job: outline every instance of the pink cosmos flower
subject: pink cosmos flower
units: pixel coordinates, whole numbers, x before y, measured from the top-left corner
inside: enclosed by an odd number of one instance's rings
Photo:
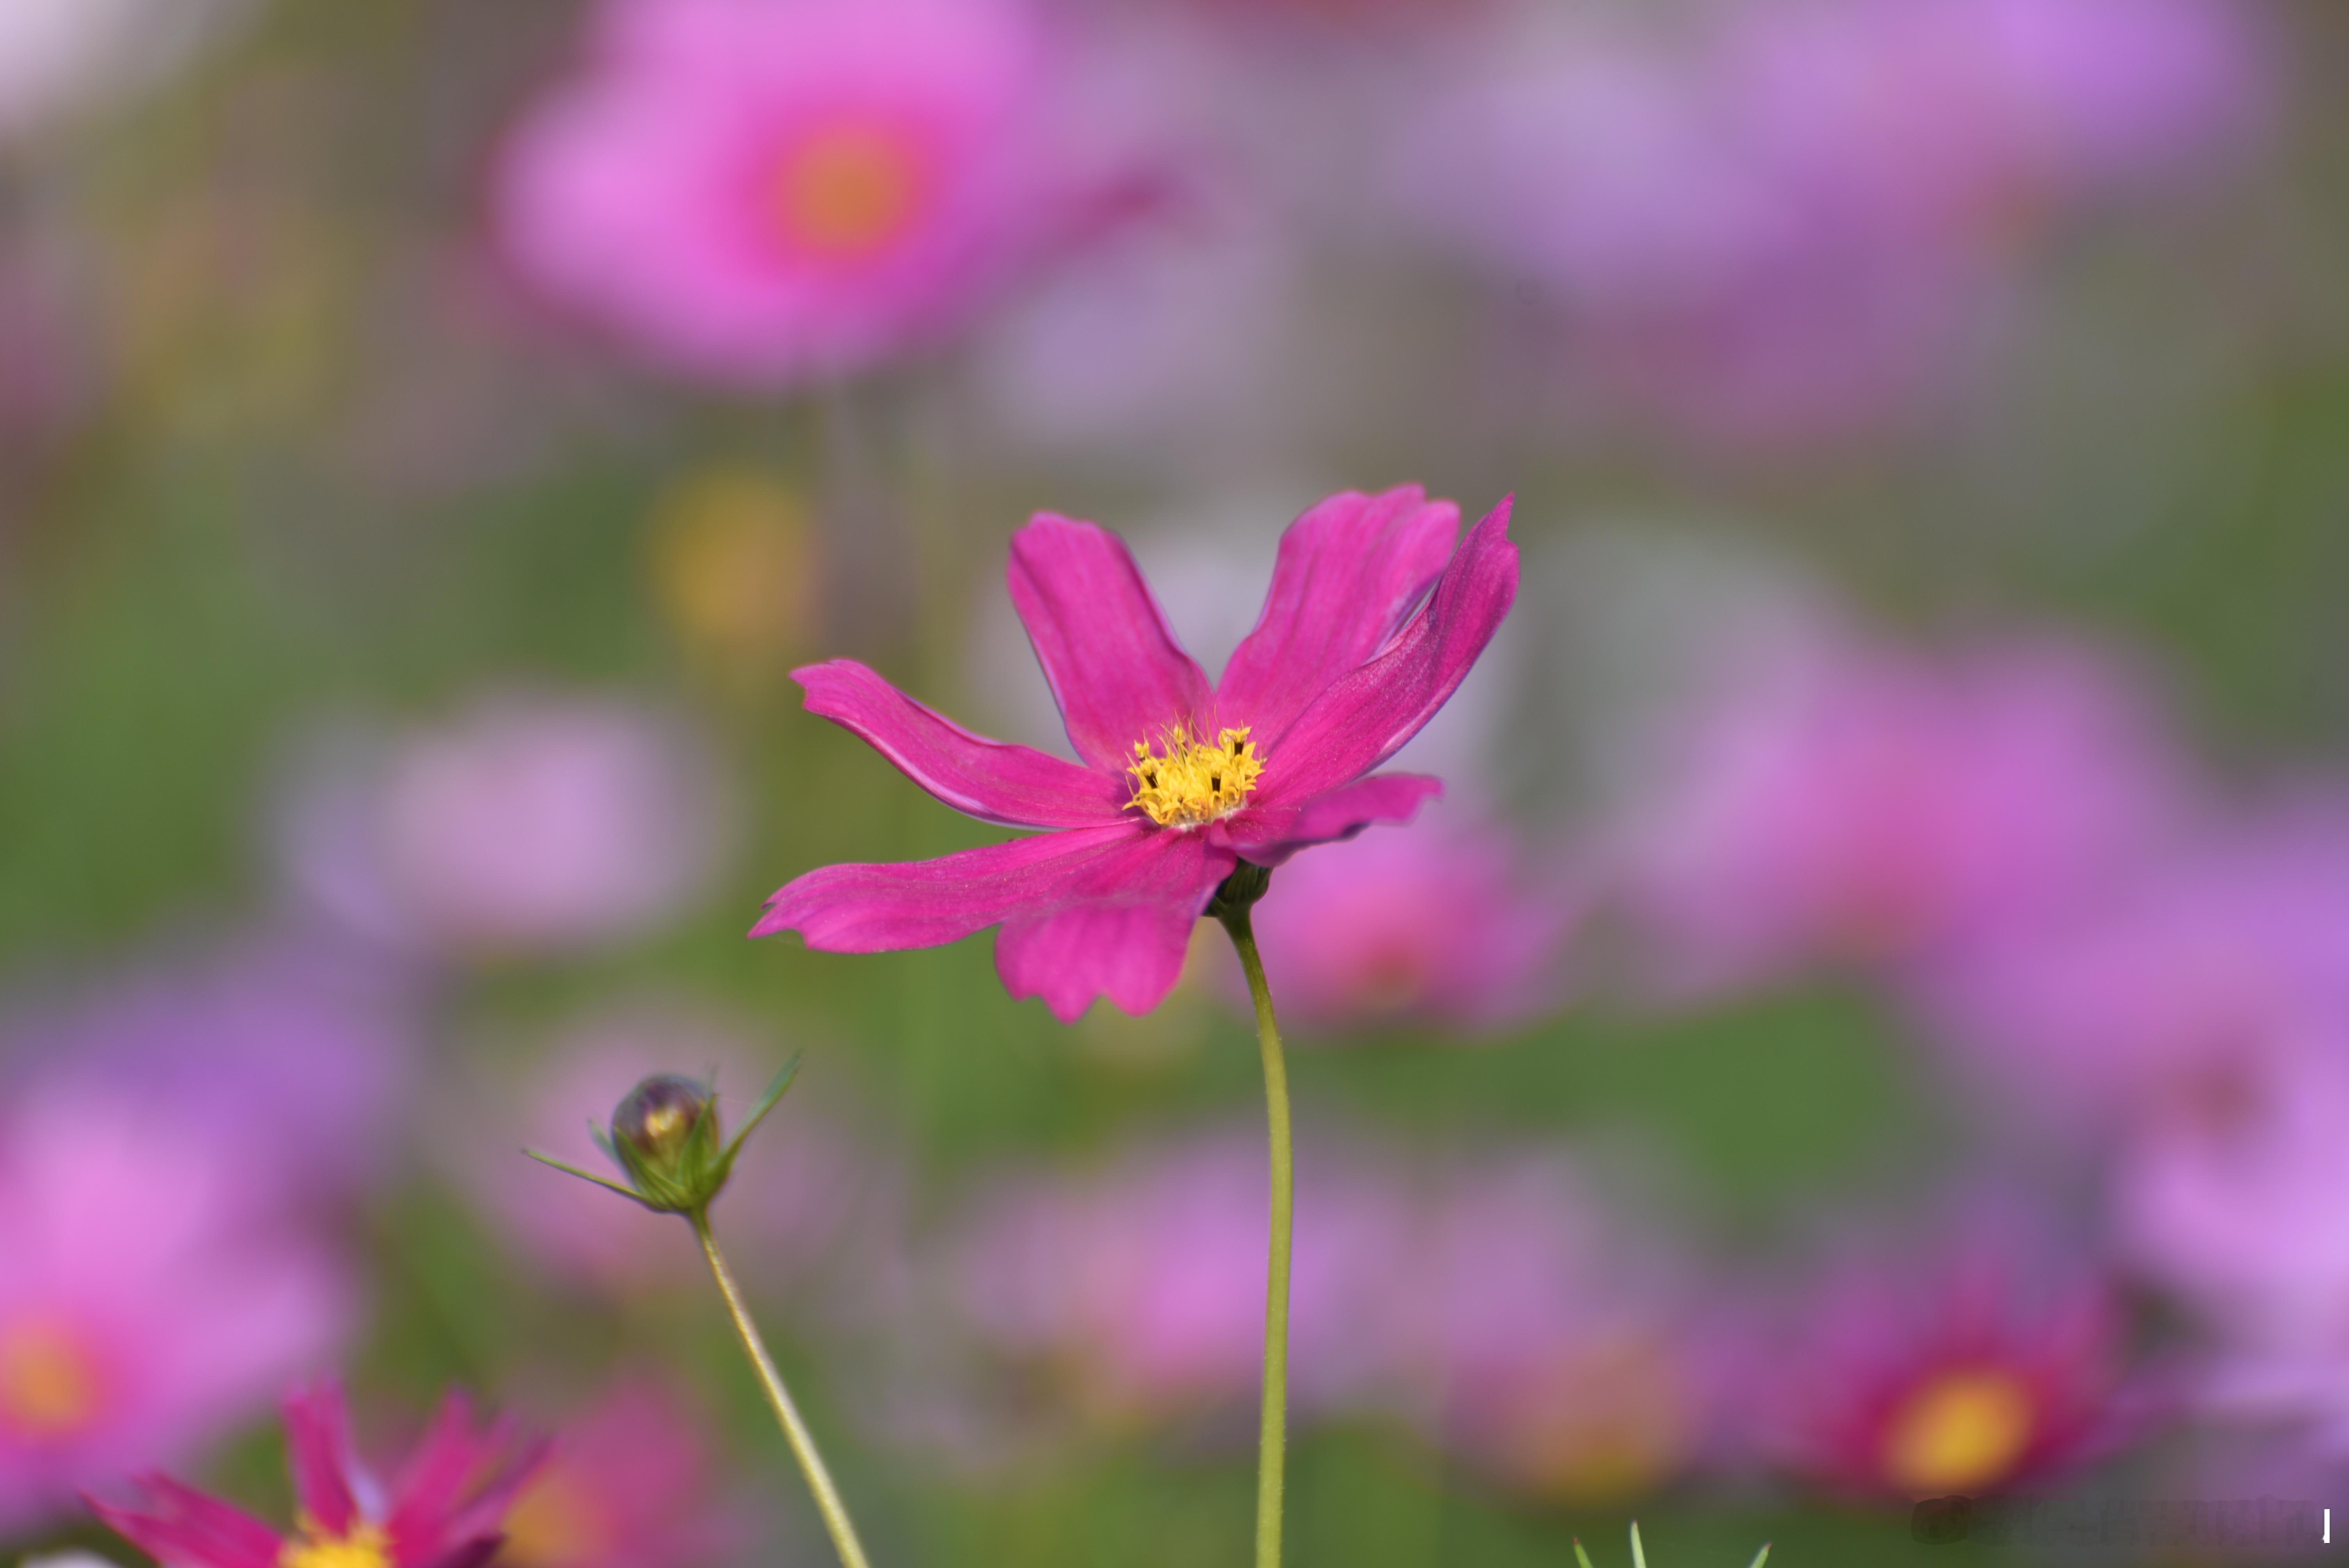
[[[1014,537],[1008,580],[1081,764],[975,736],[905,696],[864,665],[843,660],[795,671],[813,711],[859,734],[936,797],[982,820],[1055,831],[913,864],[826,866],[778,891],[751,936],[797,929],[819,951],[873,952],[936,945],[999,923],[998,972],[1015,998],[1040,995],[1062,1021],[1074,1021],[1098,995],[1137,1015],[1156,1006],[1179,978],[1192,928],[1216,888],[1241,861],[1277,867],[1303,847],[1350,838],[1371,823],[1406,820],[1443,786],[1431,777],[1370,773],[1419,731],[1460,684],[1514,602],[1519,568],[1505,500],[1459,543],[1458,509],[1407,486],[1375,497],[1341,493],[1308,511],[1284,535],[1263,614],[1215,686],[1178,644],[1122,541],[1093,524],[1041,513]]]
[[[244,1511],[160,1474],[140,1478],[144,1507],[124,1508],[92,1500],[92,1508],[105,1522],[167,1568],[482,1568],[499,1551],[502,1521],[516,1494],[542,1461],[543,1444],[514,1451],[504,1422],[475,1433],[467,1399],[452,1392],[387,1492],[357,1458],[347,1402],[340,1385],[329,1379],[288,1398],[284,1408],[289,1461],[299,1513],[296,1533],[287,1537]]]
[[[1531,1016],[1563,994],[1564,949],[1585,901],[1559,867],[1537,878],[1525,875],[1525,851],[1507,830],[1495,824],[1438,820],[1371,837],[1301,861],[1283,872],[1279,897],[1259,905],[1254,924],[1268,969],[1279,976],[1283,1017],[1310,1027],[1415,1020],[1483,1030],[1499,1029]],[[1227,990],[1245,1005],[1246,989],[1235,964],[1226,965]]]
[[[1134,1150],[1098,1174],[1046,1176],[999,1186],[967,1218],[953,1255],[954,1288],[966,1328],[998,1355],[1066,1367],[1088,1412],[1103,1419],[1164,1418],[1230,1409],[1252,1398],[1259,1384],[1265,1301],[1267,1161],[1260,1134],[1220,1130],[1157,1147]],[[1389,1286],[1410,1255],[1411,1212],[1400,1191],[1357,1161],[1330,1150],[1309,1162],[1300,1189],[1294,1283],[1292,1396],[1300,1406],[1323,1409],[1368,1398],[1392,1356],[1399,1295]]]
[[[602,696],[502,691],[480,697],[447,720],[394,737],[367,733],[329,736],[293,791],[279,829],[290,876],[312,903],[357,934],[389,946],[453,956],[502,958],[586,949],[638,934],[692,898],[711,870],[726,829],[727,803],[705,749],[685,726],[660,713]]]
[[[1734,673],[1720,700],[1691,717],[1679,752],[1630,832],[1626,895],[1663,951],[1672,980],[1695,990],[1765,979],[1824,959],[1907,974],[1928,957],[2082,900],[2168,839],[2179,814],[2183,770],[2137,690],[2105,659],[2081,649],[2045,644],[1992,645],[1935,659],[1836,635]]]
[[[563,1424],[546,1462],[518,1492],[504,1522],[505,1541],[498,1560],[515,1568],[689,1568],[716,1560],[745,1537],[745,1522],[714,1495],[717,1469],[694,1412],[681,1405],[664,1379],[634,1377],[612,1387],[583,1415]]]
[[[2145,1387],[2127,1372],[2127,1323],[2113,1280],[2095,1267],[2067,1258],[2022,1226],[1975,1224],[1926,1242],[1849,1258],[1824,1276],[1789,1315],[1785,1331],[1754,1346],[1755,1366],[1741,1398],[1757,1451],[1796,1476],[1848,1497],[1895,1499],[1996,1492],[2057,1476],[2103,1457],[2142,1430],[2148,1409]]]
[[[109,1481],[132,1468],[183,1461],[256,1411],[289,1377],[307,1371],[339,1341],[352,1317],[353,1293],[332,1255],[273,1217],[279,1197],[230,1146],[85,1087],[21,1090],[0,1126],[0,1535],[67,1504],[76,1490]]]
[[[1104,150],[1068,125],[1055,40],[1020,0],[607,0],[595,17],[587,67],[526,119],[505,153],[497,195],[506,247],[525,273],[676,366],[751,387],[775,388],[855,371],[943,335],[1012,281],[1140,200],[1140,181],[1124,170],[1088,164]]]
[[[1497,1161],[1458,1176],[1433,1207],[1404,1288],[1415,1315],[1411,1359],[1432,1400],[1433,1426],[1446,1440],[1510,1487],[1540,1498],[1606,1505],[1665,1483],[1687,1466],[1710,1437],[1712,1379],[1693,1331],[1690,1271],[1667,1247],[1631,1233],[1599,1203],[1581,1173],[1556,1158],[1534,1155]]]

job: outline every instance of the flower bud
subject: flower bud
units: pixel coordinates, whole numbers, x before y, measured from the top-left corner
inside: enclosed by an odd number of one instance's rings
[[[680,1075],[659,1075],[644,1079],[621,1100],[613,1113],[610,1136],[618,1161],[638,1191],[653,1207],[689,1212],[715,1196],[722,1177],[717,1172],[720,1151],[719,1110],[710,1087]]]
[[[714,1086],[689,1078],[664,1073],[644,1079],[616,1107],[609,1130],[589,1126],[598,1144],[628,1180],[624,1186],[535,1150],[524,1150],[533,1159],[615,1191],[657,1212],[686,1214],[699,1222],[726,1184],[744,1141],[777,1104],[795,1076],[799,1059],[794,1056],[755,1102],[730,1145],[721,1143],[719,1116]]]

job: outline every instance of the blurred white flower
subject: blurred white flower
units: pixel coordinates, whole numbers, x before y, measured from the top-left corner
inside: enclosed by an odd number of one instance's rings
[[[113,101],[154,83],[254,12],[254,0],[0,0],[0,138],[22,136],[79,111]]]

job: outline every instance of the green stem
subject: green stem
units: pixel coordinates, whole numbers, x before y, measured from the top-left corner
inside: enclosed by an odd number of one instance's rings
[[[1289,1097],[1284,1053],[1271,996],[1246,906],[1221,914],[1246,971],[1257,1022],[1266,1086],[1270,1159],[1270,1233],[1264,1345],[1256,1563],[1258,1568],[1278,1568],[1281,1560],[1285,1486],[1286,1404],[1294,1192],[1294,1160]]]
[[[730,1315],[795,1457],[805,1476],[844,1568],[870,1568],[854,1526],[831,1476],[753,1322],[739,1289],[715,1240],[705,1208],[688,1214]]]

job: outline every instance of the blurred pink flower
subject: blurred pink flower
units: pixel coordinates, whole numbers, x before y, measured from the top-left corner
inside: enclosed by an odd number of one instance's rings
[[[1148,198],[1144,172],[1070,119],[1063,45],[1023,0],[606,0],[595,15],[585,67],[521,125],[498,171],[500,221],[508,252],[540,284],[679,368],[759,388],[780,388],[861,370],[948,333],[1008,284]]]
[[[670,1071],[716,1075],[723,1113],[737,1118],[781,1065],[781,1051],[731,1020],[660,1002],[617,1006],[562,1035],[521,1083],[482,1085],[483,1115],[462,1122],[444,1152],[458,1181],[527,1256],[559,1274],[616,1293],[706,1284],[703,1262],[686,1225],[627,1204],[574,1178],[521,1161],[516,1150],[526,1144],[594,1171],[610,1167],[587,1133],[646,1076]],[[822,1085],[801,1081],[772,1113],[761,1137],[747,1145],[715,1215],[752,1285],[801,1284],[820,1272],[835,1276],[853,1261],[843,1254],[850,1236],[873,1241],[886,1233],[898,1186],[894,1163],[868,1131],[827,1108]]]
[[[2112,1171],[2116,1226],[2130,1261],[2202,1313],[2232,1346],[2250,1353],[2336,1360],[2349,1376],[2349,1142],[2340,1132],[2349,1110],[2349,1026],[2337,1021],[2330,1030],[2275,1034],[2232,1061],[2222,1091],[2192,1100],[2182,1096],[2132,1127]],[[2332,1411],[2349,1434],[2349,1399]]]
[[[2204,174],[2243,149],[2271,93],[2261,36],[2245,9],[2224,0],[1774,0],[1724,10],[1712,27],[1682,43],[1541,13],[1538,26],[1498,30],[1407,133],[1398,169],[1403,200],[1425,223],[1532,288],[1553,291],[1580,353],[1614,386],[1700,434],[1753,444],[1815,439],[1878,427],[1964,369],[2005,287],[2007,255],[2039,211],[2056,203]]]
[[[1101,995],[1137,1016],[1156,1006],[1179,979],[1194,927],[1214,891],[1242,860],[1277,867],[1302,848],[1350,838],[1372,824],[1407,820],[1444,786],[1423,776],[1372,773],[1426,724],[1464,678],[1514,602],[1518,569],[1506,499],[1460,542],[1458,508],[1404,486],[1375,497],[1344,492],[1311,508],[1285,532],[1262,616],[1215,686],[1179,645],[1123,542],[1095,525],[1040,513],[1013,538],[1009,583],[1083,765],[973,735],[903,695],[865,666],[843,659],[797,671],[812,710],[859,734],[933,795],[983,821],[1056,830],[914,864],[823,866],[778,890],[752,937],[796,929],[816,950],[865,953],[942,944],[999,923],[998,971],[1013,997],[1042,995],[1056,1016],[1071,1023]]]
[[[956,1296],[968,1330],[996,1354],[1064,1371],[1082,1408],[1102,1420],[1159,1419],[1232,1409],[1253,1400],[1259,1386],[1265,1316],[1266,1156],[1260,1131],[1215,1131],[1125,1153],[1102,1171],[1006,1181],[967,1215],[952,1256]],[[1290,1397],[1299,1408],[1323,1410],[1371,1398],[1392,1355],[1396,1272],[1406,1265],[1411,1213],[1400,1191],[1334,1150],[1301,1161],[1292,1297]]]
[[[1254,924],[1284,1019],[1309,1028],[1413,1020],[1467,1029],[1496,1030],[1523,1020],[1562,996],[1565,948],[1587,895],[1563,865],[1529,872],[1526,851],[1504,827],[1445,817],[1341,845],[1284,867],[1272,895],[1256,908]],[[1246,987],[1235,963],[1225,965],[1227,993],[1246,1006]]]
[[[96,268],[77,244],[36,228],[21,233],[0,222],[0,456],[8,470],[21,470],[58,445],[95,403],[101,372],[90,278]]]
[[[543,1455],[539,1444],[513,1451],[505,1422],[474,1433],[469,1403],[460,1394],[450,1395],[388,1492],[357,1460],[346,1398],[339,1384],[329,1379],[295,1394],[284,1405],[289,1464],[298,1511],[296,1533],[287,1537],[242,1511],[158,1473],[138,1478],[143,1507],[124,1508],[92,1501],[99,1518],[167,1568],[482,1568],[497,1553],[506,1511]]]
[[[329,943],[264,934],[215,953],[155,963],[105,975],[70,1001],[21,1011],[0,1030],[0,1084],[26,1075],[140,1109],[165,1127],[234,1147],[285,1204],[343,1195],[382,1173],[404,1126],[417,1070],[418,1036],[414,1002],[398,977]]]
[[[484,960],[556,953],[611,944],[640,934],[689,903],[710,873],[726,830],[727,805],[704,747],[678,721],[617,699],[508,692],[481,697],[448,721],[391,739],[369,736],[331,738],[285,810],[279,834],[293,881],[312,902],[361,935],[396,946]]]
[[[1687,715],[1675,758],[1629,832],[1623,879],[1631,907],[1659,944],[1669,980],[1699,990],[1768,980],[1822,959],[1888,968],[1899,975],[1949,947],[2058,910],[2089,894],[2164,841],[2182,810],[2183,773],[2147,703],[2121,669],[2088,650],[2044,643],[2009,643],[1930,658],[1830,634],[1798,651],[1763,657],[1729,675],[1720,698]]]
[[[716,1495],[719,1466],[699,1431],[704,1417],[679,1401],[667,1379],[641,1377],[622,1380],[606,1390],[586,1412],[561,1425],[548,1460],[520,1491],[507,1517],[499,1561],[517,1568],[691,1568],[718,1560],[744,1540],[747,1523]]]
[[[1431,1212],[1401,1287],[1414,1302],[1412,1360],[1431,1398],[1437,1431],[1511,1487],[1536,1496],[1587,1505],[1608,1505],[1672,1480],[1710,1441],[1715,1393],[1695,1322],[1691,1272],[1663,1242],[1633,1231],[1599,1203],[1580,1172],[1555,1157],[1493,1160],[1455,1178]]]
[[[2002,240],[2039,204],[2207,176],[2241,150],[2265,119],[2274,88],[2262,30],[2253,8],[2232,0],[1802,0],[1748,10],[1734,28],[1729,54],[1752,102],[1752,119],[1778,156],[1834,170],[1893,221],[1983,241]]]
[[[241,1156],[252,1145],[205,1138],[206,1130],[109,1100],[88,1088],[58,1086],[18,1089],[0,1120],[0,1534],[69,1507],[76,1489],[109,1484],[132,1469],[183,1461],[262,1408],[288,1377],[310,1369],[340,1341],[356,1306],[349,1284],[329,1253],[273,1217],[282,1199]]]
[[[2104,1457],[2144,1432],[2153,1410],[2149,1383],[2130,1376],[2127,1317],[2109,1275],[2015,1219],[1977,1216],[1920,1243],[1882,1243],[1828,1270],[1793,1304],[1781,1326],[1749,1346],[1753,1363],[1738,1393],[1744,1424],[1758,1456],[1830,1491],[1857,1498],[1894,1499],[1995,1493],[2055,1478]]]
[[[2018,1113],[2076,1133],[2083,1125],[2145,1118],[2221,1124],[2252,1109],[2279,1050],[2292,1052],[2311,1032],[2349,1041],[2349,815],[2337,803],[2282,810],[2199,839],[2148,862],[2056,918],[1996,927],[1932,967],[1924,988],[1929,1009],[1965,1068]]]

